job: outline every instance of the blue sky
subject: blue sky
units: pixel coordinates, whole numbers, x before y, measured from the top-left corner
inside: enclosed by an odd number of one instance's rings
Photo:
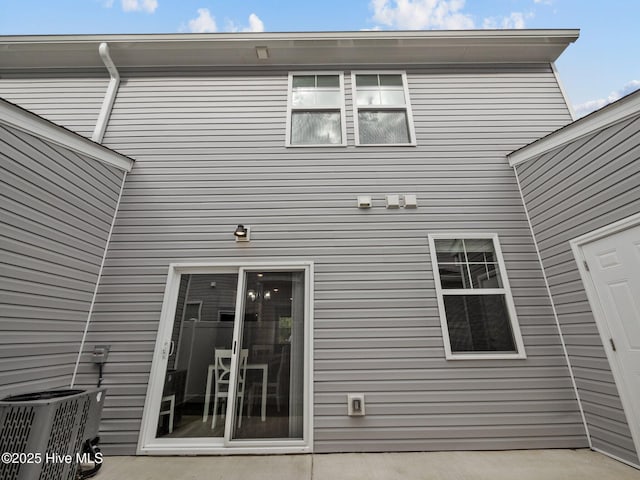
[[[284,0],[0,0],[0,35],[46,34],[155,33],[234,31],[313,31],[379,29],[536,28],[581,28],[581,38],[566,50],[557,63],[562,82],[578,116],[582,115],[640,87],[640,1],[632,0],[334,0],[312,2]]]

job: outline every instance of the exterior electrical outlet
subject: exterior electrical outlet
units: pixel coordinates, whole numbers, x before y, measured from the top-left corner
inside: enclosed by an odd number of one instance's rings
[[[356,393],[354,394],[348,394],[347,398],[348,402],[348,416],[365,416],[365,398],[364,393]]]

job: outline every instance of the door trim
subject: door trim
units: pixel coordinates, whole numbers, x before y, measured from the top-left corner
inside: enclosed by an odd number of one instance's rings
[[[591,243],[640,225],[640,213],[638,213],[585,234],[569,241],[588,300],[615,382],[638,457],[640,458],[640,426],[634,421],[639,419],[631,418],[633,410],[632,403],[633,399],[627,388],[626,381],[622,373],[622,368],[617,355],[615,355],[608,341],[611,336],[608,321],[598,296],[596,287],[590,273],[585,266],[585,259],[583,248]]]
[[[169,264],[159,324],[146,394],[136,453],[140,455],[191,455],[196,454],[219,455],[244,454],[307,453],[313,452],[313,345],[314,263],[310,261],[273,258],[269,261],[249,261],[243,258],[238,258],[223,262],[182,262]],[[157,371],[165,372],[169,358],[163,358],[165,347],[161,341],[170,334],[177,304],[178,291],[182,274],[227,273],[235,273],[239,275],[242,268],[249,269],[266,268],[305,270],[306,293],[304,347],[305,351],[304,415],[303,440],[290,440],[254,443],[248,442],[242,446],[226,446],[223,438],[182,438],[177,445],[174,438],[156,438],[157,422],[161,401],[161,395],[154,395],[164,384],[162,376]]]

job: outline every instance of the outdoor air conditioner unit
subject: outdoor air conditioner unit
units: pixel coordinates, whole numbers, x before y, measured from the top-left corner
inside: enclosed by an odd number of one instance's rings
[[[97,432],[105,394],[105,388],[86,390],[56,390],[11,396],[0,401],[0,453],[4,453],[3,460],[0,464],[0,478],[4,480],[74,480],[78,477],[79,463],[85,463],[87,455],[82,452],[93,443],[94,450],[97,439]],[[12,458],[6,457],[7,453],[11,454]]]

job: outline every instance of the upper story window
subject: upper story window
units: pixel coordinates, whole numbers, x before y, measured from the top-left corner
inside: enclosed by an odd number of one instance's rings
[[[446,357],[453,359],[525,358],[524,347],[516,316],[515,309],[497,236],[472,234],[455,235],[429,234],[429,241],[437,292]]]
[[[354,118],[356,145],[415,145],[415,135],[406,76],[405,72],[356,72],[352,81],[354,104]]]
[[[286,146],[335,146],[346,145],[346,136],[344,94],[344,81],[342,73],[290,73],[289,78],[289,91],[286,142]]]

